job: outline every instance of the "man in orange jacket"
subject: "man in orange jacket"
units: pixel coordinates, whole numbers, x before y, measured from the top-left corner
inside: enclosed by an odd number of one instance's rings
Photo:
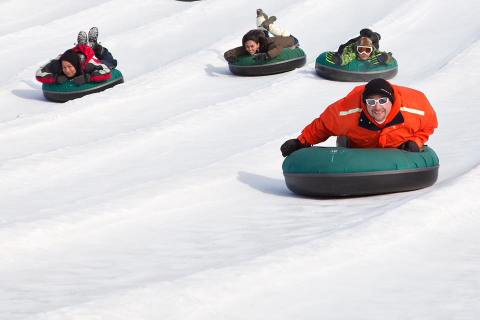
[[[409,88],[390,84],[386,80],[378,78],[372,80],[365,85],[357,86],[345,97],[331,104],[321,115],[305,128],[297,139],[287,140],[281,147],[282,156],[286,157],[296,150],[316,144],[326,140],[331,136],[345,136],[348,140],[348,146],[354,148],[398,148],[413,152],[418,152],[422,150],[429,137],[438,126],[436,114],[428,100],[422,92]]]

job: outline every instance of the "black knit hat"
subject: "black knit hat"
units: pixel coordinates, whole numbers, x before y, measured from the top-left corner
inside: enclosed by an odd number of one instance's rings
[[[366,98],[371,95],[375,95],[375,94],[388,97],[392,104],[394,103],[394,92],[392,87],[389,82],[381,78],[377,78],[368,82],[366,86],[365,87],[363,94],[363,100],[364,102]]]
[[[360,30],[360,37],[367,37],[372,40],[373,45],[378,51],[379,49],[379,42],[381,38],[380,34],[371,30],[367,28],[363,28],[365,29]]]
[[[79,74],[80,70],[80,60],[78,54],[69,49],[62,54],[60,58],[60,62],[63,61],[67,61],[72,64],[75,68],[76,70],[76,74]]]
[[[250,40],[255,41],[253,42],[259,43],[260,41],[260,37],[264,36],[263,35],[263,32],[260,30],[253,29],[255,30],[251,30],[244,35],[242,39],[242,43],[244,46],[246,42]]]

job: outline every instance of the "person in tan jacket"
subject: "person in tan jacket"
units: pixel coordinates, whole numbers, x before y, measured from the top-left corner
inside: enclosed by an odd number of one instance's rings
[[[248,31],[242,38],[242,46],[226,51],[224,57],[229,63],[233,63],[237,61],[239,56],[248,55],[254,56],[254,59],[259,62],[264,62],[274,58],[281,54],[284,48],[297,47],[299,46],[298,40],[287,31],[274,24],[276,20],[275,16],[268,17],[263,11],[262,9],[257,9],[257,29]],[[273,35],[271,38],[269,33]]]

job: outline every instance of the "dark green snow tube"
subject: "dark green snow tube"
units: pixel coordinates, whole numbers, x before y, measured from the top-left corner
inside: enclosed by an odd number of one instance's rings
[[[344,66],[339,66],[327,60],[327,56],[333,52],[324,52],[317,57],[315,66],[317,74],[322,77],[330,80],[352,82],[367,82],[376,78],[391,79],[398,73],[398,65],[394,57],[391,63],[387,64],[373,64],[368,61],[355,60]]]
[[[398,149],[367,148],[311,147],[298,150],[284,160],[282,167],[287,187],[295,193],[308,196],[355,196],[379,194],[414,190],[424,188],[434,184],[438,176],[439,160],[433,149],[427,147],[421,152],[409,152]]]
[[[305,65],[306,61],[306,54],[301,48],[285,48],[280,55],[266,62],[256,62],[251,55],[240,56],[237,62],[233,63],[229,63],[229,69],[234,74],[242,76],[259,76],[268,75],[286,72],[299,68]]]
[[[64,102],[84,96],[93,93],[99,92],[107,89],[124,82],[122,73],[116,69],[112,69],[112,77],[108,80],[100,82],[89,82],[79,86],[72,81],[68,81],[63,84],[42,84],[42,90],[45,97],[48,100],[56,102]]]

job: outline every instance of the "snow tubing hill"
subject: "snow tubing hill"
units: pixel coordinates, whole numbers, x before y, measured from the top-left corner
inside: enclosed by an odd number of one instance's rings
[[[268,75],[286,72],[299,68],[305,65],[306,61],[306,54],[302,49],[298,48],[291,49],[289,48],[285,48],[280,55],[266,62],[256,62],[251,55],[240,56],[237,62],[233,63],[229,63],[229,69],[233,74],[243,76],[259,76]]]
[[[284,160],[282,167],[287,187],[293,192],[301,195],[323,197],[359,196],[407,191],[424,188],[434,184],[438,176],[439,161],[437,156],[431,148],[427,147],[421,152],[408,152],[403,150],[390,148],[386,149],[378,148],[369,148],[311,147],[298,150]]]
[[[327,56],[332,54],[332,52],[324,52],[317,57],[315,66],[317,74],[322,77],[330,80],[350,82],[366,82],[376,78],[391,79],[398,73],[398,65],[394,57],[392,62],[386,65],[384,64],[373,64],[368,61],[361,61],[357,59],[344,66],[339,66],[327,60]]]
[[[116,69],[112,69],[112,76],[110,80],[99,82],[89,82],[79,86],[72,81],[68,81],[63,84],[42,84],[42,90],[44,95],[46,99],[55,102],[65,102],[74,99],[82,97],[86,95],[102,91],[124,82],[122,73]]]

